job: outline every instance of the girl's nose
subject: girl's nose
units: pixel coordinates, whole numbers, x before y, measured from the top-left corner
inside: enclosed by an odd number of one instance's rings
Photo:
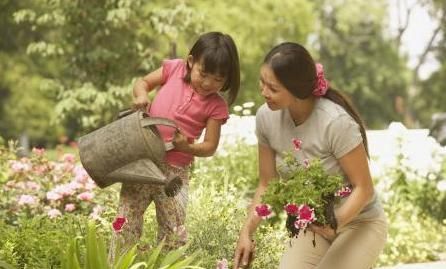
[[[265,98],[269,98],[269,92],[267,88],[263,86],[263,88],[261,85],[261,95]]]
[[[208,90],[212,85],[212,84],[209,80],[205,79],[204,79],[201,84],[202,88],[206,90]]]

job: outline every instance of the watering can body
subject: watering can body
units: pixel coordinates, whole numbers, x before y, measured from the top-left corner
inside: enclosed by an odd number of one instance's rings
[[[162,164],[166,151],[174,147],[170,144],[165,144],[158,131],[155,125],[165,125],[176,128],[175,123],[169,119],[149,117],[141,111],[137,111],[132,113],[126,112],[117,120],[103,127],[83,136],[79,140],[79,153],[81,162],[86,171],[99,187],[104,188],[117,182],[128,183],[142,183],[160,185],[164,185],[166,193],[171,197],[181,186],[181,180],[175,176],[167,178]]]

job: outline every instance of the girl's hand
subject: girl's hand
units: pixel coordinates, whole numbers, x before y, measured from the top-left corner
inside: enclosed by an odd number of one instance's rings
[[[235,255],[233,263],[233,269],[235,269],[248,268],[251,262],[254,258],[255,248],[255,242],[249,238],[251,237],[245,233],[241,233],[239,237],[239,238],[235,252]]]
[[[178,130],[175,134],[175,136],[172,142],[175,147],[176,150],[187,153],[190,153],[191,149],[190,145],[186,136],[184,135],[179,131]]]
[[[309,227],[310,230],[320,235],[326,239],[330,241],[332,241],[335,239],[336,235],[336,231],[329,226],[327,225],[323,226],[319,226],[312,224],[310,224]]]
[[[146,110],[150,103],[146,95],[141,95],[136,97],[135,97],[133,101],[133,108],[137,110],[147,111]]]

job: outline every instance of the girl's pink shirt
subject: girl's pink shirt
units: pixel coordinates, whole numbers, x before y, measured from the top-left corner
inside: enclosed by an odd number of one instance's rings
[[[185,61],[181,59],[163,60],[162,84],[149,108],[149,115],[156,117],[161,117],[174,120],[181,131],[188,139],[191,143],[200,137],[204,128],[209,118],[220,120],[225,123],[229,116],[228,106],[223,97],[216,93],[208,96],[202,96],[196,93],[192,88],[189,83],[185,83],[183,79],[187,72]],[[192,163],[193,159],[193,155],[180,152],[175,150],[167,151],[165,160],[170,164],[176,166],[186,166]],[[165,142],[172,141],[175,131],[172,127],[158,126],[158,129]]]

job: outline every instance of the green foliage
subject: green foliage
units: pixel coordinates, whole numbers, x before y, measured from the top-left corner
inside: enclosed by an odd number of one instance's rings
[[[128,250],[123,252],[120,256],[115,259],[114,263],[110,265],[107,259],[107,249],[103,237],[96,232],[96,223],[89,222],[85,239],[85,253],[82,252],[79,242],[79,238],[72,238],[67,249],[62,253],[62,269],[135,269],[139,268],[158,269],[171,269],[194,268],[200,269],[201,267],[195,266],[197,263],[197,253],[188,256],[184,256],[186,248],[184,247],[166,253],[162,251],[163,249],[163,243],[152,249],[150,253],[144,257],[145,262],[137,262],[137,247],[133,246]]]
[[[329,216],[327,216],[326,208],[330,206],[328,197],[334,197],[335,192],[341,189],[344,179],[340,176],[328,175],[319,160],[311,160],[307,167],[299,163],[292,153],[287,153],[284,159],[285,163],[285,170],[291,171],[289,176],[285,179],[281,178],[274,180],[269,183],[268,188],[262,197],[262,203],[270,205],[275,213],[282,212],[284,206],[291,203],[298,205],[307,205],[314,209],[317,222],[323,225],[329,224]]]
[[[384,250],[379,259],[378,265],[392,265],[406,263],[418,263],[438,260],[441,253],[445,253],[446,249],[446,240],[444,236],[446,232],[446,222],[441,223],[421,211],[419,207],[415,204],[409,203],[403,199],[396,199],[383,205],[388,216],[389,230],[388,240]]]
[[[155,69],[155,63],[166,57],[166,51],[159,49],[177,39],[182,32],[195,32],[194,27],[199,27],[199,19],[195,19],[195,13],[183,4],[174,6],[170,9],[154,9],[157,7],[139,0],[113,1],[104,0],[87,2],[39,1],[35,0],[35,4],[14,13],[14,18],[17,23],[31,25],[32,28],[41,33],[40,39],[27,45],[27,53],[54,62],[59,68],[43,86],[57,101],[54,120],[57,122],[76,123],[72,128],[85,132],[108,122],[114,117],[120,109],[129,105],[131,92],[132,78]],[[168,38],[158,38],[157,33]],[[175,20],[181,20],[181,25]]]
[[[234,186],[239,192],[239,196],[250,196],[252,195],[257,184],[258,164],[256,156],[257,150],[257,146],[251,146],[238,142],[231,145],[221,145],[224,149],[211,158],[204,160],[199,160],[194,163],[193,171],[192,175],[194,182],[199,182],[200,186],[212,188],[222,191],[226,190],[229,186]]]
[[[78,226],[79,220],[70,216],[54,220],[44,217],[36,217],[27,219],[23,218],[17,224],[17,226],[11,226],[3,221],[0,224],[0,259],[12,265],[17,268],[54,268],[55,265],[60,265],[60,261],[59,252],[61,247],[68,241],[71,236],[76,236],[75,232]]]
[[[187,219],[186,224],[189,236],[189,245],[187,249],[169,255],[158,250],[159,246],[152,249],[148,253],[130,252],[121,253],[135,264],[153,264],[152,260],[158,260],[157,269],[163,260],[181,256],[178,262],[189,259],[200,260],[200,265],[204,268],[215,268],[216,261],[225,259],[231,262],[240,228],[246,216],[247,208],[257,181],[256,147],[238,144],[212,159],[197,159],[191,181]],[[65,214],[58,218],[50,219],[46,216],[23,215],[18,218],[14,225],[5,222],[5,217],[0,221],[0,260],[16,268],[61,268],[62,262],[69,264],[68,259],[72,259],[70,268],[78,268],[75,261],[76,258],[81,268],[85,268],[89,256],[91,264],[105,257],[106,240],[111,232],[109,219],[114,219],[118,192],[117,188],[100,190],[112,199],[102,199],[98,202],[108,207],[105,214],[97,221],[94,233],[86,226],[88,210],[79,215]],[[427,178],[413,172],[401,163],[398,172],[386,171],[386,178],[375,179],[379,182],[384,181],[390,182],[379,192],[380,196],[385,198],[383,205],[389,220],[389,233],[388,242],[378,261],[379,266],[393,265],[403,262],[423,262],[437,259],[439,254],[446,251],[444,237],[446,230],[446,223],[440,219],[438,213],[441,207],[440,200],[444,192],[434,191],[433,186],[437,179]],[[252,269],[262,269],[277,265],[285,246],[289,240],[283,226],[283,219],[278,222],[260,226],[255,236],[257,254]],[[157,227],[154,208],[151,206],[145,216],[144,232],[142,241],[154,244]],[[8,156],[15,158],[10,151],[0,147],[0,157]],[[6,157],[0,164],[0,171],[9,166]],[[445,178],[445,170],[441,170],[438,177]],[[60,252],[60,246],[66,246],[64,254]],[[320,175],[320,171],[314,169],[315,175]],[[428,210],[429,203],[433,211]],[[428,203],[422,204],[423,198]]]

